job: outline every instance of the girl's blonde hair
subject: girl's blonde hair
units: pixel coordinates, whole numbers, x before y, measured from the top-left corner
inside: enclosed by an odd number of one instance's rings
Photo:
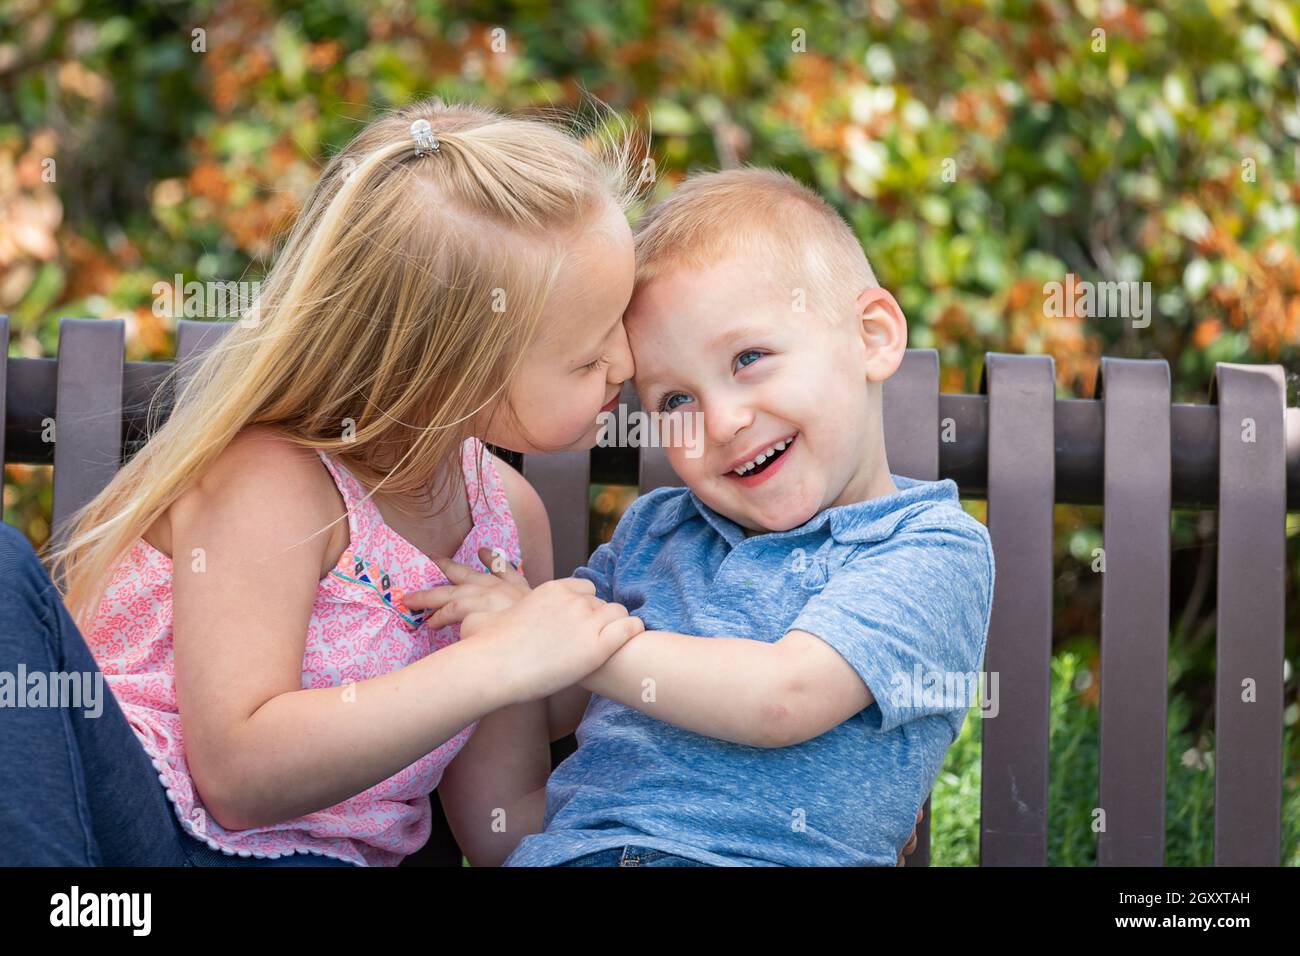
[[[102,491],[71,518],[49,558],[72,617],[84,628],[94,618],[115,562],[206,470],[244,427],[271,425],[299,446],[329,452],[368,487],[403,495],[427,490],[436,472],[458,459],[475,415],[488,408],[489,423],[502,407],[519,423],[504,393],[539,330],[540,315],[563,262],[567,242],[613,202],[625,212],[641,191],[638,139],[612,112],[580,130],[586,141],[559,121],[574,119],[550,109],[530,119],[466,105],[445,105],[435,99],[394,111],[371,122],[325,167],[267,278],[253,310],[197,361],[180,387],[167,423],[155,428],[157,405],[150,408],[151,438]],[[409,128],[423,117],[439,140],[439,151],[419,156]],[[439,500],[460,469],[445,467],[446,479],[432,497]]]

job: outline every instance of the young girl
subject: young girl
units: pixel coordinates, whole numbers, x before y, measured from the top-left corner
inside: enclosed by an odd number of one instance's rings
[[[193,372],[166,423],[80,514],[53,560],[62,599],[22,535],[6,527],[0,537],[0,667],[96,676],[111,687],[99,716],[66,708],[6,709],[0,764],[23,768],[0,792],[0,863],[205,865],[226,863],[395,865],[430,835],[430,792],[437,786],[457,840],[475,866],[499,864],[525,834],[540,830],[548,760],[546,698],[590,673],[643,626],[621,606],[598,601],[589,581],[552,581],[550,531],[540,499],[516,471],[484,449],[484,441],[530,454],[593,447],[599,415],[634,371],[620,318],[633,290],[633,242],[624,214],[637,185],[628,138],[597,156],[551,124],[434,102],[418,104],[372,122],[325,169],[267,280],[259,304]],[[471,615],[458,627],[432,629],[402,595],[448,581],[436,559],[490,560],[489,547],[522,568],[534,591],[506,611]]]

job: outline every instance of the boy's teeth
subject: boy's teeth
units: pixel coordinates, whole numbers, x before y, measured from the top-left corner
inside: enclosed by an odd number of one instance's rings
[[[763,453],[759,454],[756,458],[734,470],[735,475],[742,476],[764,462],[778,451],[782,451],[793,438],[791,435],[791,438],[777,442],[774,446],[768,447]]]

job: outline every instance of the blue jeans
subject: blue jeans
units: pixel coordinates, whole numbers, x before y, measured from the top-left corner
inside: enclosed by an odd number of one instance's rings
[[[707,867],[709,864],[672,854],[665,851],[633,845],[626,845],[621,848],[611,848],[582,856],[556,865],[568,867],[639,866],[658,866]]]
[[[305,854],[269,859],[228,856],[185,833],[148,757],[115,700],[92,655],[30,543],[17,529],[0,522],[0,681],[15,692],[10,701],[0,695],[0,865],[79,866],[352,866],[345,861]],[[79,686],[97,688],[97,697],[83,697],[75,707],[52,699],[55,675],[71,675]],[[42,675],[50,690],[45,701],[28,694],[20,675]]]

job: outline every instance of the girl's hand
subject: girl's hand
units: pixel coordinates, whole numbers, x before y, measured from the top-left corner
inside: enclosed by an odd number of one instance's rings
[[[479,549],[479,558],[493,572],[488,574],[446,558],[433,558],[435,563],[451,583],[432,588],[409,592],[402,597],[402,602],[409,610],[432,609],[437,611],[426,619],[425,623],[432,630],[463,622],[470,613],[502,611],[531,593],[532,588],[524,576],[510,564],[501,550],[485,547]]]
[[[460,642],[481,642],[498,662],[501,675],[511,689],[511,698],[518,702],[540,699],[577,683],[601,666],[629,640],[645,630],[643,620],[629,614],[623,605],[604,601],[595,596],[595,586],[588,580],[569,578],[544,582],[502,610],[469,612],[460,625]]]
[[[911,854],[915,851],[918,841],[917,831],[914,827],[911,837],[898,856],[897,866],[901,867],[905,866],[905,862],[904,857]],[[924,806],[917,811],[915,825],[919,826],[922,821],[924,812]]]

